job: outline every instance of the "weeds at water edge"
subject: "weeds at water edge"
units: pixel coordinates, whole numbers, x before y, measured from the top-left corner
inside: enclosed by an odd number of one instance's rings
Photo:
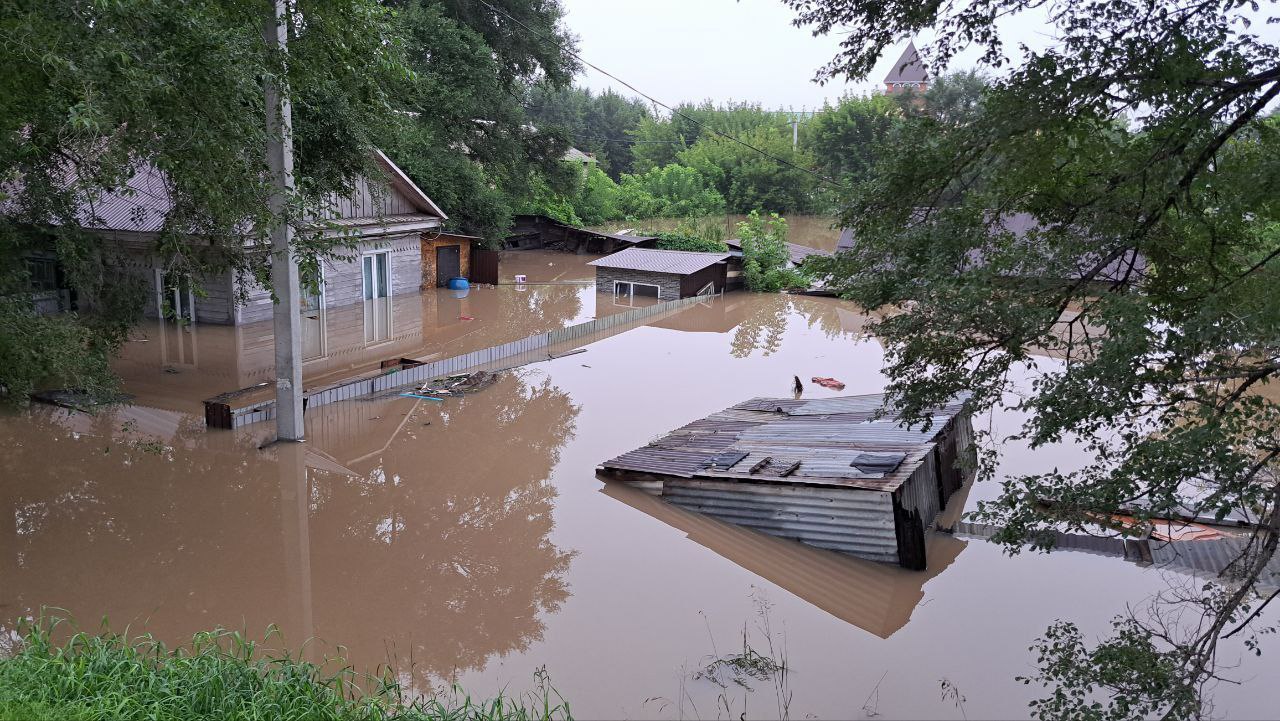
[[[286,653],[273,655],[240,633],[221,629],[196,634],[189,645],[172,650],[149,635],[135,637],[107,632],[91,634],[75,630],[66,619],[41,617],[18,628],[19,642],[0,663],[0,719],[103,719],[165,721],[220,719],[251,721],[270,719],[333,721],[510,721],[571,719],[569,706],[551,686],[544,670],[536,676],[537,689],[521,697],[499,696],[483,700],[473,699],[455,685],[450,694],[426,699],[406,699],[393,672],[374,679],[359,676],[347,666],[332,674]],[[70,637],[60,644],[52,639],[65,634]]]

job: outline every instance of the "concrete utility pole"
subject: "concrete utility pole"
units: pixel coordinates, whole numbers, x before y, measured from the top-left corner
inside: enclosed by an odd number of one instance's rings
[[[793,133],[793,151],[798,150],[798,136],[799,116],[793,115],[791,122]]]
[[[300,283],[298,267],[291,254],[293,226],[285,221],[274,228],[271,235],[271,283],[277,302],[273,311],[275,353],[277,441],[301,441],[304,436],[301,360]],[[269,206],[276,218],[283,218],[288,200],[294,188],[291,107],[286,87],[269,77],[265,84],[268,139],[267,144],[267,157],[274,187]],[[270,49],[284,55],[287,51],[287,14],[285,0],[274,0],[274,13],[264,28],[265,39]]]

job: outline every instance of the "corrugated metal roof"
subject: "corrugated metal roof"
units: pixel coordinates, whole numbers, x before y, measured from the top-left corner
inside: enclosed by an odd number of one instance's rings
[[[686,275],[691,274],[730,257],[730,253],[713,253],[629,248],[620,252],[589,262],[592,266],[629,270]]]
[[[1128,541],[1118,536],[1095,536],[1057,531],[1046,531],[1052,537],[1054,550],[1076,551],[1097,555],[1121,558],[1164,570],[1168,570],[1213,580],[1229,580],[1229,573],[1223,578],[1224,572],[1247,551],[1249,540],[1247,536],[1231,536],[1219,539],[1174,541],[1164,542],[1142,539]],[[956,536],[989,539],[999,531],[998,527],[980,523],[959,522],[953,527]],[[1270,591],[1280,587],[1280,556],[1270,559],[1259,578],[1258,585],[1260,589]],[[1134,544],[1145,545],[1150,555],[1150,561],[1143,561]]]
[[[890,492],[906,482],[930,453],[954,416],[963,410],[963,397],[934,412],[931,428],[903,427],[891,410],[878,420],[874,416],[883,408],[883,394],[806,400],[767,398],[751,399],[687,425],[645,446],[603,463],[602,468],[676,477],[809,485],[839,486]],[[872,472],[857,467],[853,462],[867,452],[900,452],[906,457],[895,468]],[[746,457],[726,467],[712,465],[711,460],[727,451],[746,452]]]

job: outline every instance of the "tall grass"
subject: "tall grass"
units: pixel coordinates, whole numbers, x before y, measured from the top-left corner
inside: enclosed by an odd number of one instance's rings
[[[346,721],[509,721],[571,719],[568,704],[550,687],[544,673],[537,677],[537,690],[518,698],[503,696],[476,702],[456,688],[446,697],[407,700],[390,669],[380,678],[360,678],[348,668],[329,674],[314,664],[284,655],[273,655],[239,633],[221,629],[196,634],[189,645],[172,650],[149,635],[132,638],[108,632],[93,634],[76,631],[64,620],[55,618],[28,623],[18,630],[20,639],[12,653],[0,659],[0,721],[72,720],[173,721],[196,719]],[[64,643],[53,639],[70,634]]]

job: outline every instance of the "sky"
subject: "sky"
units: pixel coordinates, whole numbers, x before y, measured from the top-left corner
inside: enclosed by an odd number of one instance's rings
[[[793,12],[779,0],[561,0],[567,11],[566,26],[579,37],[579,52],[584,58],[667,104],[708,99],[758,102],[770,109],[813,109],[848,92],[861,93],[877,88],[906,45],[906,41],[886,51],[867,82],[832,81],[823,87],[812,82],[816,70],[836,55],[841,36],[812,37],[810,30],[792,27]],[[1008,53],[1022,42],[1040,50],[1051,43],[1051,30],[1040,13],[1029,14],[1004,21],[999,27]],[[624,95],[635,95],[630,90],[588,68],[577,82],[598,92],[610,88]],[[952,63],[954,69],[972,66],[978,53],[970,51]],[[928,35],[917,39],[918,48],[928,42]]]

